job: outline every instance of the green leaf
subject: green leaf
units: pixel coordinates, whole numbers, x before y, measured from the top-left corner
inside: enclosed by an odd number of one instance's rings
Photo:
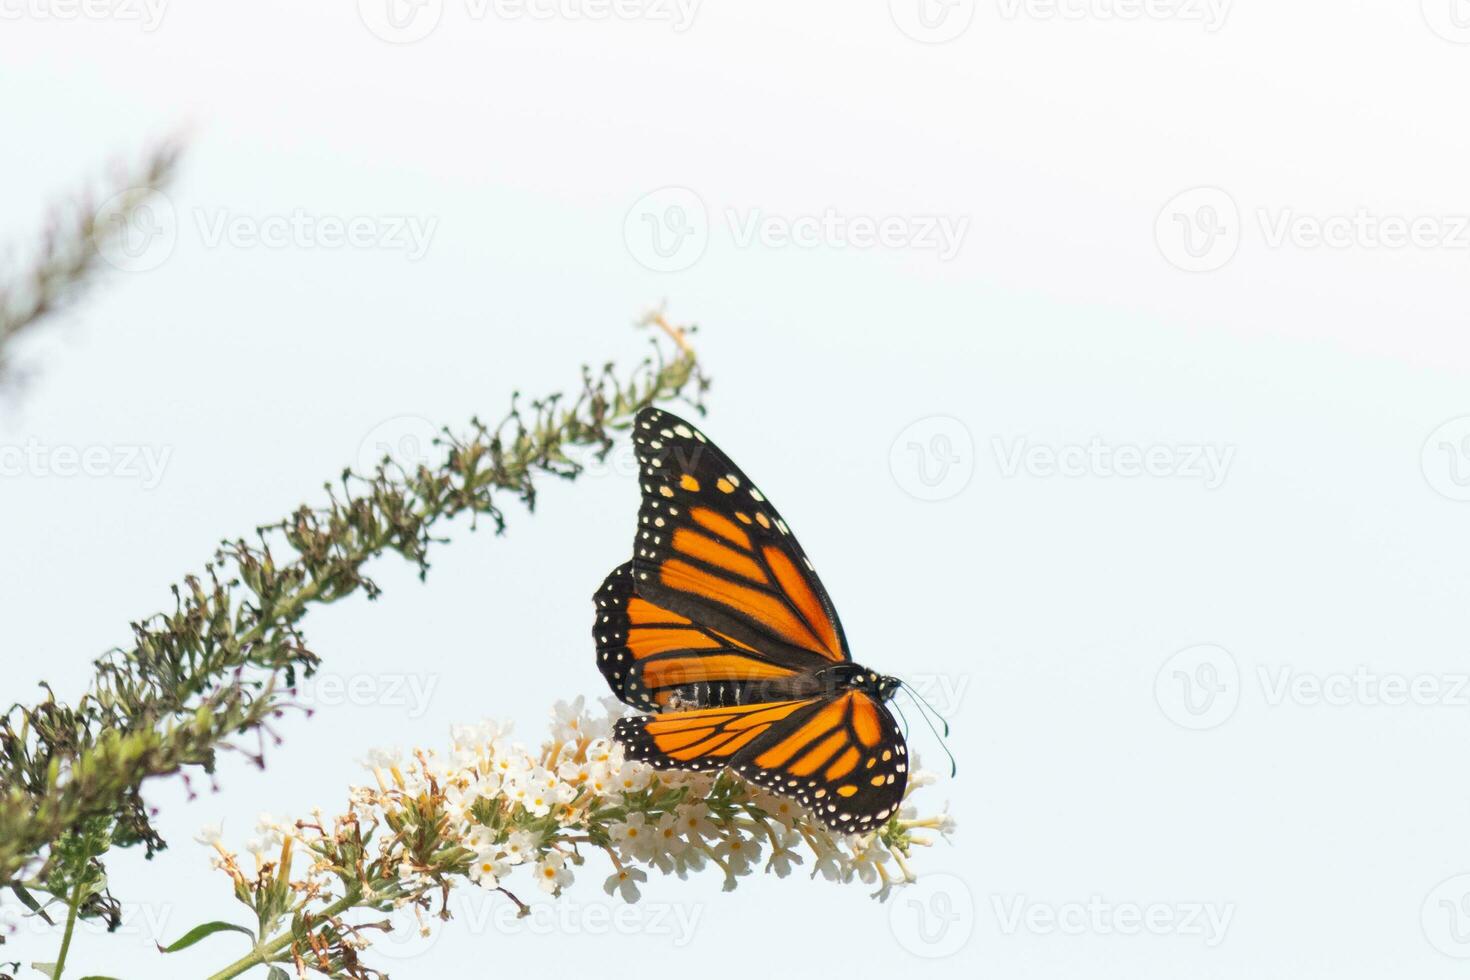
[[[52,962],[33,962],[30,966],[48,977],[55,977],[56,963]]]
[[[91,975],[81,978],[81,980],[118,980],[118,978],[95,975]]]
[[[31,911],[50,925],[56,924],[49,916],[31,893],[22,885],[14,882],[11,887],[13,892],[22,903]]]
[[[290,976],[285,970],[278,966],[272,966],[267,976],[267,980],[291,980]]]
[[[183,937],[167,947],[159,945],[160,952],[169,953],[180,951],[215,933],[227,930],[239,932],[254,940],[255,936],[251,930],[239,925],[221,921],[213,921],[196,927],[190,931]]]

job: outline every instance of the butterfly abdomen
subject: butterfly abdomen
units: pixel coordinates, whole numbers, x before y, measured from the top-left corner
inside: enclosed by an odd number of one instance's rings
[[[891,698],[899,683],[896,679],[883,676],[855,664],[845,664],[837,667],[772,679],[704,681],[686,684],[673,689],[662,707],[663,712],[712,707],[734,707],[769,702],[833,696],[845,690],[859,690],[882,702]]]
[[[675,711],[709,707],[730,707],[811,697],[821,692],[821,683],[814,674],[800,674],[790,677],[761,680],[729,680],[691,683],[672,689],[662,711]]]

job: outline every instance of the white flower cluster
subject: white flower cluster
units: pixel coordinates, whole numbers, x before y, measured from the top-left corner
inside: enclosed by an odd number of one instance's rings
[[[532,862],[541,888],[554,894],[571,882],[575,843],[593,843],[605,847],[615,868],[603,887],[633,902],[646,875],[637,864],[685,877],[712,864],[723,872],[727,890],[759,867],[783,878],[804,861],[803,843],[814,858],[813,873],[835,881],[859,880],[888,886],[895,880],[885,863],[903,855],[879,834],[838,836],[792,800],[765,792],[731,775],[654,770],[644,763],[624,759],[622,747],[611,738],[612,724],[624,709],[614,699],[606,699],[607,715],[593,719],[580,699],[555,705],[551,738],[535,752],[509,739],[508,730],[493,722],[454,728],[450,753],[442,757],[421,751],[406,769],[394,753],[376,753],[370,761],[384,788],[397,779],[403,799],[420,798],[432,784],[442,787],[453,835],[475,854],[468,876],[482,886],[496,889],[514,866]],[[954,824],[948,816],[921,822],[911,806],[899,813],[898,826],[926,826],[947,834]],[[909,790],[932,783],[932,774],[915,772]],[[486,813],[508,818],[485,822]],[[911,877],[905,867],[896,877]]]
[[[683,878],[712,866],[722,872],[727,891],[759,868],[783,878],[811,859],[811,876],[878,885],[877,896],[914,877],[906,861],[912,847],[932,843],[916,830],[948,834],[955,825],[947,813],[921,819],[907,803],[887,825],[866,835],[838,834],[790,799],[767,793],[732,774],[660,771],[626,758],[610,732],[623,707],[612,701],[607,715],[593,718],[581,699],[555,706],[551,737],[535,751],[510,739],[508,729],[492,722],[455,728],[448,751],[373,751],[366,763],[377,785],[352,788],[346,813],[329,820],[319,813],[289,824],[264,815],[249,848],[255,859],[255,875],[246,875],[214,829],[199,838],[217,851],[216,864],[234,879],[236,895],[266,923],[304,916],[330,932],[343,951],[362,947],[365,933],[345,927],[336,917],[353,906],[381,909],[411,905],[421,911],[462,881],[503,891],[526,910],[507,887],[520,867],[553,896],[569,885],[587,850],[604,852],[613,868],[602,887],[632,903],[651,869]],[[908,793],[933,781],[931,774],[911,772]]]

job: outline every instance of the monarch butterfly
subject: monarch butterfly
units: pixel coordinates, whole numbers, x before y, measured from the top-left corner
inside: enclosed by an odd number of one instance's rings
[[[633,439],[640,470],[642,498],[632,560],[613,570],[594,597],[597,662],[613,691],[624,702],[653,713],[619,719],[614,732],[630,757],[663,768],[706,771],[729,767],[768,791],[796,799],[836,831],[863,832],[885,823],[898,809],[907,782],[907,745],[886,705],[902,682],[854,664],[833,604],[785,521],[748,478],[693,425],[669,413],[646,407],[635,417]]]

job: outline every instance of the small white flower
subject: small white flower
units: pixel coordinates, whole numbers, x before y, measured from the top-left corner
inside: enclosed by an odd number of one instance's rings
[[[575,789],[580,788],[586,783],[590,775],[588,764],[568,760],[561,763],[557,769],[557,777],[564,784]]]
[[[199,843],[206,846],[216,846],[222,841],[223,820],[213,824],[206,824],[200,829],[199,833],[195,835],[194,840]]]
[[[665,813],[659,819],[652,829],[653,841],[659,851],[672,855],[676,855],[684,851],[688,844],[681,834],[682,829],[678,816],[674,813]]]
[[[831,849],[818,854],[812,873],[813,879],[820,874],[826,881],[844,881],[845,873],[842,863],[843,859],[839,852]]]
[[[618,790],[626,794],[638,792],[647,787],[651,781],[653,772],[652,768],[643,763],[635,761],[626,761],[619,768],[615,777],[614,782]]]
[[[553,894],[572,882],[572,872],[565,867],[565,858],[560,852],[552,851],[546,854],[538,864],[536,870],[536,875],[541,888],[547,892]]]
[[[470,868],[469,875],[471,879],[485,888],[493,889],[499,886],[499,880],[510,872],[510,865],[504,861],[496,859],[494,848],[486,848],[478,851]]]
[[[616,744],[605,738],[595,738],[588,744],[585,755],[589,766],[599,763],[612,763]]]
[[[512,832],[502,846],[506,861],[512,865],[521,864],[534,857],[537,843],[537,837],[528,831],[518,830]]]
[[[888,859],[888,852],[880,847],[872,846],[857,848],[852,857],[851,868],[863,882],[871,884],[877,881],[879,877],[878,870],[879,866]]]
[[[910,774],[905,795],[913,790],[934,784],[938,781],[938,777],[934,772],[922,769],[918,769]]]
[[[576,741],[586,736],[587,718],[585,712],[585,697],[579,695],[572,702],[556,701],[553,710],[553,736],[556,740],[565,742]]]
[[[615,844],[627,854],[640,860],[652,852],[656,842],[654,828],[648,826],[645,814],[634,812],[628,815],[625,821],[613,824],[608,829],[609,835]]]
[[[368,756],[364,762],[366,768],[388,770],[401,764],[403,756],[402,750],[398,748],[374,748],[369,750]]]
[[[800,812],[800,808],[789,799],[772,794],[759,793],[753,801],[757,806],[784,827],[789,829],[793,827]]]
[[[554,788],[537,785],[533,785],[526,793],[522,801],[527,810],[536,816],[544,816],[550,813],[552,805],[558,802]]]
[[[604,881],[604,891],[609,895],[616,893],[620,894],[624,901],[630,903],[636,902],[640,896],[638,883],[647,881],[647,874],[640,869],[626,867],[615,872]]]
[[[724,841],[717,849],[717,853],[721,855],[733,875],[745,875],[751,872],[753,862],[759,859],[761,850],[759,842],[754,839],[735,833]]]
[[[707,838],[716,836],[718,831],[708,817],[708,808],[702,801],[678,807],[678,822],[689,841],[696,844]]]
[[[788,849],[782,849],[773,851],[766,865],[766,872],[774,872],[778,878],[784,878],[789,875],[794,864],[801,864],[803,859],[800,854]]]

